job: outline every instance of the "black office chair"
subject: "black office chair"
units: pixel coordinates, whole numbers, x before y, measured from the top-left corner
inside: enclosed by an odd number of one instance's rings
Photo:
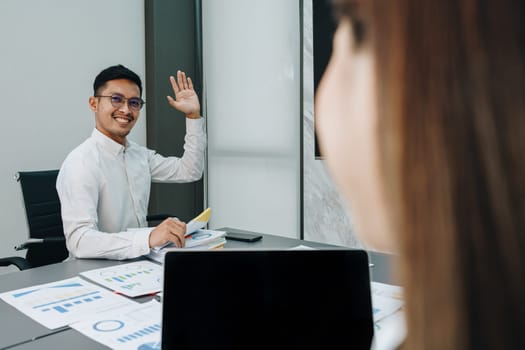
[[[15,179],[20,182],[24,202],[29,233],[29,239],[14,248],[17,250],[27,249],[26,255],[25,259],[18,257],[11,257],[0,259],[0,266],[15,265],[21,270],[45,265],[55,263],[62,261],[68,257],[68,251],[65,245],[65,241],[61,216],[60,203],[56,189],[56,181],[59,170],[46,170],[40,171],[19,172],[15,175]]]
[[[15,177],[21,185],[29,231],[29,239],[14,248],[18,250],[27,249],[26,257],[8,257],[0,259],[0,266],[16,265],[20,270],[60,262],[67,258],[69,254],[65,244],[59,197],[56,190],[56,181],[59,170],[45,170],[43,171],[19,172]],[[150,224],[174,215],[164,214],[155,215],[148,215],[147,219]]]

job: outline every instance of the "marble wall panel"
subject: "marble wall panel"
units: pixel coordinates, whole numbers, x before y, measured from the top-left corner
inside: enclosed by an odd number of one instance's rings
[[[313,66],[313,51],[312,0],[303,0],[303,7],[303,131],[303,147],[304,166],[303,171],[304,201],[303,205],[304,219],[304,239],[314,241],[359,248],[363,247],[354,234],[352,227],[351,219],[346,206],[328,173],[323,160],[315,158],[314,143],[314,101]]]

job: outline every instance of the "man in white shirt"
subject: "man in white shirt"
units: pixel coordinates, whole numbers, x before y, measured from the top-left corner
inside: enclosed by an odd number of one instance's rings
[[[164,157],[126,138],[138,119],[143,103],[141,81],[137,74],[121,65],[106,68],[94,80],[94,96],[89,98],[89,105],[95,116],[95,127],[91,136],[68,155],[60,170],[57,181],[57,191],[60,198],[66,244],[71,256],[79,258],[91,258],[126,259],[133,258],[149,253],[150,248],[173,242],[179,247],[184,246],[185,223],[169,217],[154,228],[148,228],[146,218],[151,182],[191,182],[201,178],[204,166],[204,154],[206,139],[204,129],[204,120],[200,115],[200,104],[191,80],[184,72],[177,71],[177,79],[169,77],[176,98],[167,97],[169,104],[186,115],[186,133],[183,157]]]

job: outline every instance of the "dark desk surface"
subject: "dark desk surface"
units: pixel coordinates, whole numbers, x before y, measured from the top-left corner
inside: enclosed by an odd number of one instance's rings
[[[107,349],[104,346],[86,337],[71,329],[56,333],[34,321],[5,302],[0,300],[0,318],[2,326],[0,328],[0,349],[9,348],[16,344],[13,349],[55,349],[74,346],[75,349]],[[128,261],[121,262],[106,260],[85,259],[81,260],[73,260],[23,271],[0,275],[0,293],[26,287],[60,280],[76,276],[84,271],[130,262]],[[319,249],[338,249],[342,247],[264,234],[262,240],[252,243],[233,241],[228,241],[224,249],[264,250],[269,249],[286,249],[295,247],[299,245],[303,245]],[[389,268],[389,256],[379,253],[370,252],[369,257],[372,264],[371,273],[371,279],[378,282],[393,283],[390,277]],[[35,341],[30,340],[35,338],[40,338]]]
[[[252,243],[246,243],[234,241],[229,241],[225,247],[229,249],[250,249],[254,250],[263,249],[287,249],[302,245],[320,249],[349,249],[344,247],[309,241],[271,235],[269,234],[263,234],[264,238],[260,241]],[[371,264],[371,280],[389,284],[397,284],[395,279],[392,277],[391,268],[394,263],[392,255],[372,251],[368,251],[369,260]]]

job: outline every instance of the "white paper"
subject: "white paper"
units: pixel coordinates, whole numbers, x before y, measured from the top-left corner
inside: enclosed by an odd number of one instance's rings
[[[205,245],[218,239],[225,236],[226,233],[223,231],[209,230],[199,229],[185,240],[185,248],[192,248],[201,245]]]
[[[167,248],[162,248],[164,249],[155,250],[151,249],[150,253],[146,256],[147,258],[162,264],[164,263],[164,259],[166,252],[169,249]]]
[[[160,248],[151,249],[151,250],[147,257],[152,260],[163,264],[166,253],[170,251],[200,250],[207,250],[218,249],[226,244],[225,232],[221,231],[203,230],[198,231],[208,231],[217,233],[210,238],[205,236],[206,239],[201,239],[204,237],[200,237],[199,240],[194,240],[193,243],[188,244],[188,240],[186,240],[187,245],[183,248],[176,248],[173,244]]]
[[[188,240],[190,235],[192,235],[204,228],[207,225],[208,221],[200,221],[192,220],[186,224],[185,238]],[[164,248],[165,247],[172,245],[172,242],[168,242],[163,245],[158,247],[152,248],[158,251]]]
[[[371,282],[371,292],[374,322],[377,322],[386,317],[400,310],[404,303],[402,299],[402,291],[401,287],[377,282]]]
[[[287,249],[290,250],[316,250],[316,248],[311,247],[304,245],[301,245],[303,244]]]
[[[0,294],[0,298],[20,311],[46,327],[51,329],[55,329],[81,320],[91,315],[111,309],[122,307],[135,303],[126,298],[111,292],[101,287],[86,281],[78,277],[72,278],[50,283],[30,287],[7,292]]]
[[[180,249],[188,248],[192,248],[201,245],[205,245],[216,240],[222,237],[225,237],[226,233],[222,231],[203,229],[199,229],[191,235],[185,238],[185,247]],[[151,249],[152,252],[157,253],[161,251],[166,248],[176,248],[173,243],[170,242],[160,247],[155,247]]]
[[[402,287],[373,281],[371,283],[371,289],[372,295],[382,296],[387,297],[398,299],[403,299],[403,292]]]
[[[161,323],[162,307],[159,302],[153,300],[149,302],[141,304],[136,303],[128,307],[110,311],[71,325],[71,327],[94,340],[113,349],[145,349],[143,350],[161,349]]]
[[[149,261],[140,261],[82,272],[80,275],[107,288],[130,297],[135,297],[148,294],[153,294],[159,292],[162,288],[162,282],[163,270],[162,266]]]
[[[185,237],[185,244],[184,248],[179,248],[177,249],[192,248],[201,245],[203,246],[222,237],[226,237],[226,232],[213,230],[198,229],[190,235]],[[176,248],[172,242],[169,242],[159,247],[150,248],[153,256],[158,253],[167,248]],[[158,261],[151,256],[150,256],[153,260]],[[165,254],[160,254],[163,256]]]
[[[194,232],[200,229],[202,229],[206,226],[208,222],[206,221],[196,221],[192,220],[186,224],[186,235],[192,234]]]
[[[397,349],[406,335],[406,329],[402,307],[404,305],[402,288],[399,286],[375,282],[371,282],[371,290],[374,325],[374,339],[372,349],[377,350],[386,350]]]
[[[386,317],[374,324],[374,337],[371,349],[378,350],[392,350],[399,349],[406,335],[406,325],[403,310],[399,310],[391,315]]]
[[[372,294],[373,318],[375,323],[386,317],[400,310],[403,305],[404,304],[402,300],[395,299],[381,296],[377,296]]]

